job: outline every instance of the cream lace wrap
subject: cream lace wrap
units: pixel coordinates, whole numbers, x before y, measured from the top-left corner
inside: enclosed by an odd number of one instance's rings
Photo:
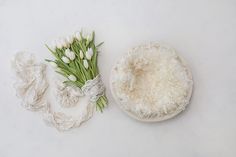
[[[56,81],[56,96],[62,108],[67,108],[76,106],[79,102],[79,98],[82,96],[89,96],[89,102],[86,107],[84,111],[78,116],[72,116],[67,114],[63,112],[57,112],[52,108],[51,103],[46,93],[49,86],[47,79],[46,69],[46,65],[41,63],[37,63],[33,55],[31,54],[21,52],[16,54],[13,63],[13,67],[16,73],[17,80],[14,86],[16,90],[17,95],[22,101],[22,106],[28,110],[40,112],[43,117],[44,121],[48,124],[55,127],[60,131],[64,131],[73,128],[78,127],[84,122],[91,118],[93,114],[94,110],[96,104],[95,103],[104,92],[105,88],[99,75],[92,80],[88,80],[82,88],[80,89],[76,87],[66,86],[61,82]]]
[[[176,51],[172,48],[163,44],[155,43],[147,44],[138,46],[132,49],[114,65],[111,73],[110,84],[112,94],[116,101],[122,109],[132,117],[142,121],[160,121],[171,118],[184,110],[190,99],[192,91],[193,82],[191,73],[187,65],[183,59],[177,55]]]

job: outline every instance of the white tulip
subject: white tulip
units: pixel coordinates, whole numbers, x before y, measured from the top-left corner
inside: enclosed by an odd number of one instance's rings
[[[88,52],[90,56],[93,56],[93,49],[91,48],[89,48],[87,52]]]
[[[90,48],[89,48],[86,53],[86,57],[89,61],[92,57],[93,55],[93,50]]]
[[[77,79],[74,75],[70,75],[69,74],[68,79],[75,82]]]
[[[80,54],[79,54],[81,59],[83,59],[84,56],[82,50],[80,50]]]
[[[88,69],[88,65],[89,67],[87,60],[85,59],[84,58],[83,63],[84,67],[87,69]]]
[[[76,56],[75,57],[75,53],[71,51],[70,56],[69,55],[70,60],[74,60]]]
[[[71,61],[66,57],[64,56],[61,58],[64,63],[69,63]]]
[[[88,38],[90,34],[91,31],[88,29],[82,28],[81,33],[82,31],[82,36]]]
[[[65,52],[65,56],[69,58],[70,58],[71,53],[70,49],[66,49]]]
[[[62,46],[64,47],[68,47],[69,45],[69,44],[66,39],[62,39]]]
[[[90,37],[93,37],[89,34],[88,33],[86,40],[87,38],[88,43],[89,42],[93,39]]]
[[[68,49],[66,49],[65,52],[66,58],[67,56],[70,60],[74,60],[75,58],[75,53],[71,51]]]
[[[87,50],[86,54],[85,54],[87,59],[90,60],[92,57],[88,52]]]
[[[68,43],[69,44],[71,44],[72,43],[74,39],[73,36],[68,36],[67,35],[66,40]]]
[[[54,62],[50,62],[50,65],[54,68],[58,67],[56,66],[58,65]]]
[[[60,39],[56,41],[56,46],[59,50],[60,49],[64,46],[63,45],[62,39],[61,41]]]
[[[65,51],[65,52],[66,57],[68,53],[69,54],[71,52],[70,49],[67,48]]]
[[[79,40],[81,40],[80,32],[76,32],[75,35],[75,37]]]
[[[51,48],[54,50],[57,46],[57,44],[55,40],[51,42]]]

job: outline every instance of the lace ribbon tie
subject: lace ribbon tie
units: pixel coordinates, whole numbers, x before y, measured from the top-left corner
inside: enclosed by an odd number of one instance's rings
[[[90,80],[86,81],[85,85],[81,88],[82,92],[87,96],[88,96],[90,101],[92,102],[96,102],[100,97],[104,95],[104,92],[105,88],[101,79],[101,76],[99,74],[92,80]]]

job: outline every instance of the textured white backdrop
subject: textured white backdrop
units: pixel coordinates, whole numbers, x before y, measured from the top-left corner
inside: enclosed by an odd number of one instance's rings
[[[145,156],[152,157],[168,157],[172,156],[179,157],[196,157],[200,156],[215,157],[225,156],[230,157],[236,157],[236,42],[236,0],[131,0],[101,0],[85,0],[81,1],[77,0],[0,0],[0,127],[0,157],[25,157],[29,156],[40,157],[52,156],[85,157],[97,156],[108,157],[141,157]],[[46,126],[38,115],[27,111],[20,106],[12,86],[13,80],[10,64],[10,60],[16,51],[25,50],[36,53],[40,60],[51,57],[44,45],[52,39],[72,33],[82,27],[87,27],[96,31],[98,41],[105,41],[99,59],[99,65],[102,76],[107,89],[107,93],[110,103],[109,108],[105,110],[104,114],[97,114],[87,123],[80,128],[67,133],[60,133],[54,129]],[[161,41],[171,44],[187,60],[192,70],[195,83],[195,87],[191,103],[185,111],[174,119],[160,123],[146,124],[131,119],[122,112],[114,102],[111,96],[109,88],[109,73],[114,62],[131,47],[149,41]]]

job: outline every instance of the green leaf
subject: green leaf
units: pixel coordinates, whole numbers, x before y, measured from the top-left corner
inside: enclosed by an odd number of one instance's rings
[[[99,47],[104,44],[104,42],[102,42],[100,43],[95,47]]]
[[[68,76],[64,73],[60,71],[54,71],[57,73],[65,77],[66,77]]]
[[[44,60],[47,62],[54,62],[54,61],[47,59]]]

